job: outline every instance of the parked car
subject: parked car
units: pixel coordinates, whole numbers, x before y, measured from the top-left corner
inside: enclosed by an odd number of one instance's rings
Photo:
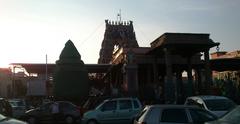
[[[7,99],[3,98],[0,98],[0,114],[10,117],[12,117],[12,108],[10,104]]]
[[[13,118],[7,117],[1,114],[0,115],[0,124],[27,124],[27,123]]]
[[[217,120],[217,116],[208,111],[194,106],[176,105],[149,105],[151,106],[146,106],[138,115],[135,119],[134,122],[134,124],[202,124],[207,121]]]
[[[240,107],[239,105],[233,109],[223,116],[217,120],[209,122],[204,123],[207,124],[239,124],[240,122]]]
[[[21,115],[22,117],[25,113],[25,112],[27,109],[25,100],[21,99],[11,99],[9,100],[8,100],[12,107],[12,113],[14,118],[21,118]]]
[[[31,124],[40,123],[56,123],[54,120],[52,112],[52,104],[56,103],[54,102],[50,102],[45,104],[44,104],[39,107],[38,107],[34,109],[28,110],[25,114],[24,118],[27,122]],[[80,117],[80,111],[78,107],[72,103],[67,101],[56,101],[57,104],[58,102],[59,110],[59,118],[58,122],[60,123],[63,122],[67,124],[71,124],[75,122],[80,122],[81,118]]]
[[[86,112],[90,110],[93,110],[94,109],[101,103],[105,100],[111,98],[110,96],[89,96],[87,100],[85,101],[81,107],[81,115],[82,115]]]
[[[82,123],[85,124],[96,124],[100,123],[107,124],[114,124],[119,123],[121,124],[132,123],[134,119],[138,113],[142,108],[142,106],[140,102],[137,98],[132,98],[128,97],[130,98],[117,98],[109,99],[105,100],[93,110],[87,111],[89,112],[84,113],[82,120]]]
[[[185,102],[185,105],[195,105],[202,108],[207,110],[215,114],[219,117],[220,117],[236,106],[236,102],[235,104],[233,101],[226,97],[222,96],[191,96],[193,97],[188,97]]]

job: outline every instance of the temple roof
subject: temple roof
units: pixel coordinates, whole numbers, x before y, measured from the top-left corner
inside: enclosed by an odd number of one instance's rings
[[[202,52],[211,48],[219,45],[219,43],[213,42],[213,40],[209,38],[209,34],[190,33],[165,33],[159,37],[152,42],[151,45],[151,49],[149,53],[147,54],[163,54],[163,48],[170,48],[173,53],[176,53],[184,55],[187,54],[191,54],[191,55],[195,54],[199,52]]]

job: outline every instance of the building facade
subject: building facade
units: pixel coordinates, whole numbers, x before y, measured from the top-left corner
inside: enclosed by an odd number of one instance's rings
[[[213,69],[213,79],[215,83],[215,87],[219,90],[220,94],[228,97],[234,100],[235,102],[240,103],[240,98],[239,100],[240,94],[240,50],[235,50],[237,51],[229,51],[231,52],[221,51],[215,52],[211,54],[212,61],[219,61],[218,64],[213,64],[218,66],[218,68]]]
[[[110,61],[105,61],[116,66],[110,70],[108,74],[104,77],[109,84],[113,94],[117,93],[123,95],[138,96],[144,99],[156,99],[155,97],[161,96],[161,99],[164,99],[165,103],[173,103],[188,96],[195,95],[193,94],[207,93],[212,83],[212,80],[209,59],[209,49],[220,44],[214,42],[209,38],[209,34],[176,33],[165,33],[152,42],[150,43],[151,47],[130,47],[118,46],[115,50],[108,52],[112,56]],[[183,84],[183,79],[182,74],[184,71],[187,72],[187,83]],[[116,44],[112,41],[116,41],[119,39],[112,39],[108,44]],[[101,55],[103,49],[100,49],[100,60],[105,58]],[[160,93],[156,95],[156,92],[162,92]],[[105,57],[109,60],[110,57]],[[193,77],[193,70],[195,75]],[[160,90],[162,91],[155,91]]]

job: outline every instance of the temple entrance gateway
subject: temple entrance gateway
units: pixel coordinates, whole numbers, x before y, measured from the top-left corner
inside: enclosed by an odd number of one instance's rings
[[[138,47],[138,44],[136,39],[135,34],[133,27],[132,21],[115,21],[105,20],[106,26],[103,42],[102,40],[102,46],[100,50],[99,55],[98,64],[109,64],[112,58],[112,55],[117,49],[122,48],[127,48]]]

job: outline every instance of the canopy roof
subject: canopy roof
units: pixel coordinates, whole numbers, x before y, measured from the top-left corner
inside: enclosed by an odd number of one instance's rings
[[[171,52],[174,53],[185,55],[193,55],[199,52],[202,52],[211,48],[219,45],[219,43],[213,42],[212,39],[209,38],[209,34],[205,34],[189,33],[165,33],[159,37],[152,42],[151,45],[151,49],[148,54],[157,54],[159,55],[164,54],[164,48],[172,49],[171,50]]]
[[[47,69],[48,73],[53,73],[56,66],[56,64],[46,64],[48,65],[41,63],[11,63],[11,65],[16,66],[20,66],[24,68],[25,68],[28,73],[33,73],[44,74],[46,71],[46,67],[47,65]],[[86,70],[87,68],[88,73],[106,73],[111,66],[114,66],[111,64],[85,64]]]

